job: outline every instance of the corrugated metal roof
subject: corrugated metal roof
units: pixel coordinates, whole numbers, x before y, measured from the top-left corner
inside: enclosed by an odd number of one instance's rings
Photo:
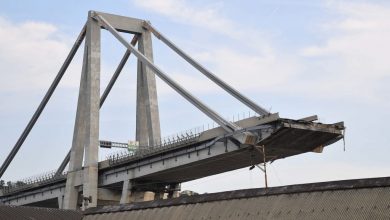
[[[85,214],[84,220],[129,219],[184,219],[193,220],[197,219],[201,220],[212,219],[390,219],[390,177],[380,178],[340,181],[289,186],[264,189],[258,189],[242,190],[204,195],[186,197],[168,200],[161,200],[150,202],[134,203],[122,206],[110,206],[88,210]]]
[[[57,220],[81,220],[83,215],[79,212],[70,210],[66,210],[46,208],[31,207],[21,206],[14,206],[0,205],[0,220]]]

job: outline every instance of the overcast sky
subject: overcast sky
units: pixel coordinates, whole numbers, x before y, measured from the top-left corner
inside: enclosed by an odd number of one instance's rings
[[[346,179],[385,176],[390,176],[390,137],[388,129],[390,114],[390,5],[388,1],[289,1],[216,1],[152,0],[82,1],[72,0],[59,3],[47,0],[25,1],[0,0],[0,162],[4,160],[29,120],[59,69],[86,19],[89,9],[149,20],[163,33],[220,77],[259,104],[283,117],[296,119],[317,114],[323,123],[346,122],[345,153],[342,140],[326,148],[322,154],[309,153],[277,161],[269,167],[269,185],[273,186],[291,184]],[[56,169],[69,149],[71,144],[81,66],[80,51],[33,130],[3,177],[6,181],[19,179]],[[226,118],[232,119],[233,115],[248,114],[249,110],[210,82],[161,43],[154,37],[153,42],[155,63],[194,94]],[[123,142],[134,139],[135,133],[136,61],[132,57],[101,111],[101,139]],[[162,133],[168,135],[209,123],[209,119],[158,79],[158,93]],[[183,188],[201,192],[212,192],[264,186],[263,176],[260,170],[238,170],[183,184]],[[107,31],[102,34],[102,88],[104,88],[125,50]],[[100,151],[100,158],[104,159],[110,151]]]

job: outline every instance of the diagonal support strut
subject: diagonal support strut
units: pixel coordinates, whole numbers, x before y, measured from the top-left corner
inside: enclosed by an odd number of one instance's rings
[[[143,26],[150,31],[159,39],[189,63],[194,67],[219,86],[234,97],[250,108],[257,113],[261,115],[266,115],[271,114],[267,110],[260,106],[255,103],[235,89],[219,78],[214,74],[199,63],[178,47],[171,41],[162,34],[148,22],[145,21]]]
[[[97,13],[96,12],[94,18],[100,22],[102,26],[110,32],[116,38],[129,50],[142,62],[152,69],[157,76],[158,76],[166,83],[177,92],[191,103],[209,117],[217,123],[227,131],[232,132],[240,129],[240,127],[231,122],[226,120],[217,113],[211,109],[195,97],[193,96],[186,90],[168,76],[147,58],[140,52],[127,42],[115,29],[115,28],[110,25],[102,16]]]

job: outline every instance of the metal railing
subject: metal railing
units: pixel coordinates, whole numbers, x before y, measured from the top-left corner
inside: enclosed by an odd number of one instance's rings
[[[198,139],[201,133],[187,133],[179,136],[171,136],[158,144],[153,146],[140,146],[136,151],[132,152],[121,151],[107,156],[107,160],[108,160],[110,165],[114,165],[122,163],[128,161],[142,158],[146,156],[170,149],[180,146],[188,144],[195,143]]]
[[[109,162],[110,165],[116,165],[128,161],[141,158],[150,155],[176,147],[182,145],[196,142],[201,134],[205,131],[220,126],[215,123],[211,123],[200,126],[184,131],[171,135],[165,137],[158,142],[159,144],[152,146],[139,146],[135,151],[131,152],[127,150],[123,150],[115,152],[107,156],[106,158]],[[246,112],[239,114],[234,115],[227,119],[233,122],[242,120],[247,118],[260,116],[257,113],[250,111]]]
[[[45,173],[30,177],[20,180],[13,182],[9,181],[8,183],[7,181],[7,185],[1,186],[0,189],[3,193],[3,195],[9,194],[15,192],[45,184],[56,181],[57,180],[66,178],[66,172],[64,172],[60,175],[59,176],[55,176],[56,170],[52,170],[54,171],[45,172]]]

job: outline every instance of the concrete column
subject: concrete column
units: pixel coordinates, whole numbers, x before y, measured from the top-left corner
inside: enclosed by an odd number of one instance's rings
[[[137,74],[137,103],[136,138],[139,142],[141,146],[155,145],[160,141],[161,137],[157,94],[156,85],[155,75],[150,68],[138,61]],[[138,50],[153,62],[153,54],[151,34],[150,31],[144,31],[141,36],[138,42]]]
[[[131,193],[132,185],[131,180],[125,180],[123,183],[121,199],[120,200],[120,204],[125,204],[130,203],[131,199]]]
[[[58,207],[59,209],[63,209],[64,208],[63,203],[64,205],[64,196],[62,195],[58,197]]]
[[[84,144],[86,136],[85,133],[85,121],[86,107],[85,103],[86,97],[87,73],[86,74],[87,64],[87,56],[88,54],[87,47],[85,44],[82,70],[80,84],[79,93],[74,131],[71,151],[68,171],[66,185],[65,190],[65,194],[63,206],[64,209],[70,209],[75,210],[77,209],[78,193],[79,192],[78,187],[75,187],[75,183],[77,171],[82,169],[82,165],[84,150]]]
[[[90,198],[87,204],[83,202],[83,208],[97,207],[98,193],[97,189],[98,179],[98,162],[99,140],[99,117],[100,95],[100,27],[96,21],[91,18],[91,11],[89,14],[86,38],[86,42],[88,49],[87,81],[86,94],[87,92],[86,103],[86,118],[84,119],[86,122],[86,132],[85,153],[84,164],[83,187],[83,198]]]
[[[146,146],[148,145],[149,137],[147,123],[146,108],[145,95],[143,91],[144,91],[144,83],[143,78],[142,65],[141,61],[138,60],[137,67],[137,89],[136,110],[136,139],[139,143],[140,146]],[[140,44],[140,42],[137,43]]]

